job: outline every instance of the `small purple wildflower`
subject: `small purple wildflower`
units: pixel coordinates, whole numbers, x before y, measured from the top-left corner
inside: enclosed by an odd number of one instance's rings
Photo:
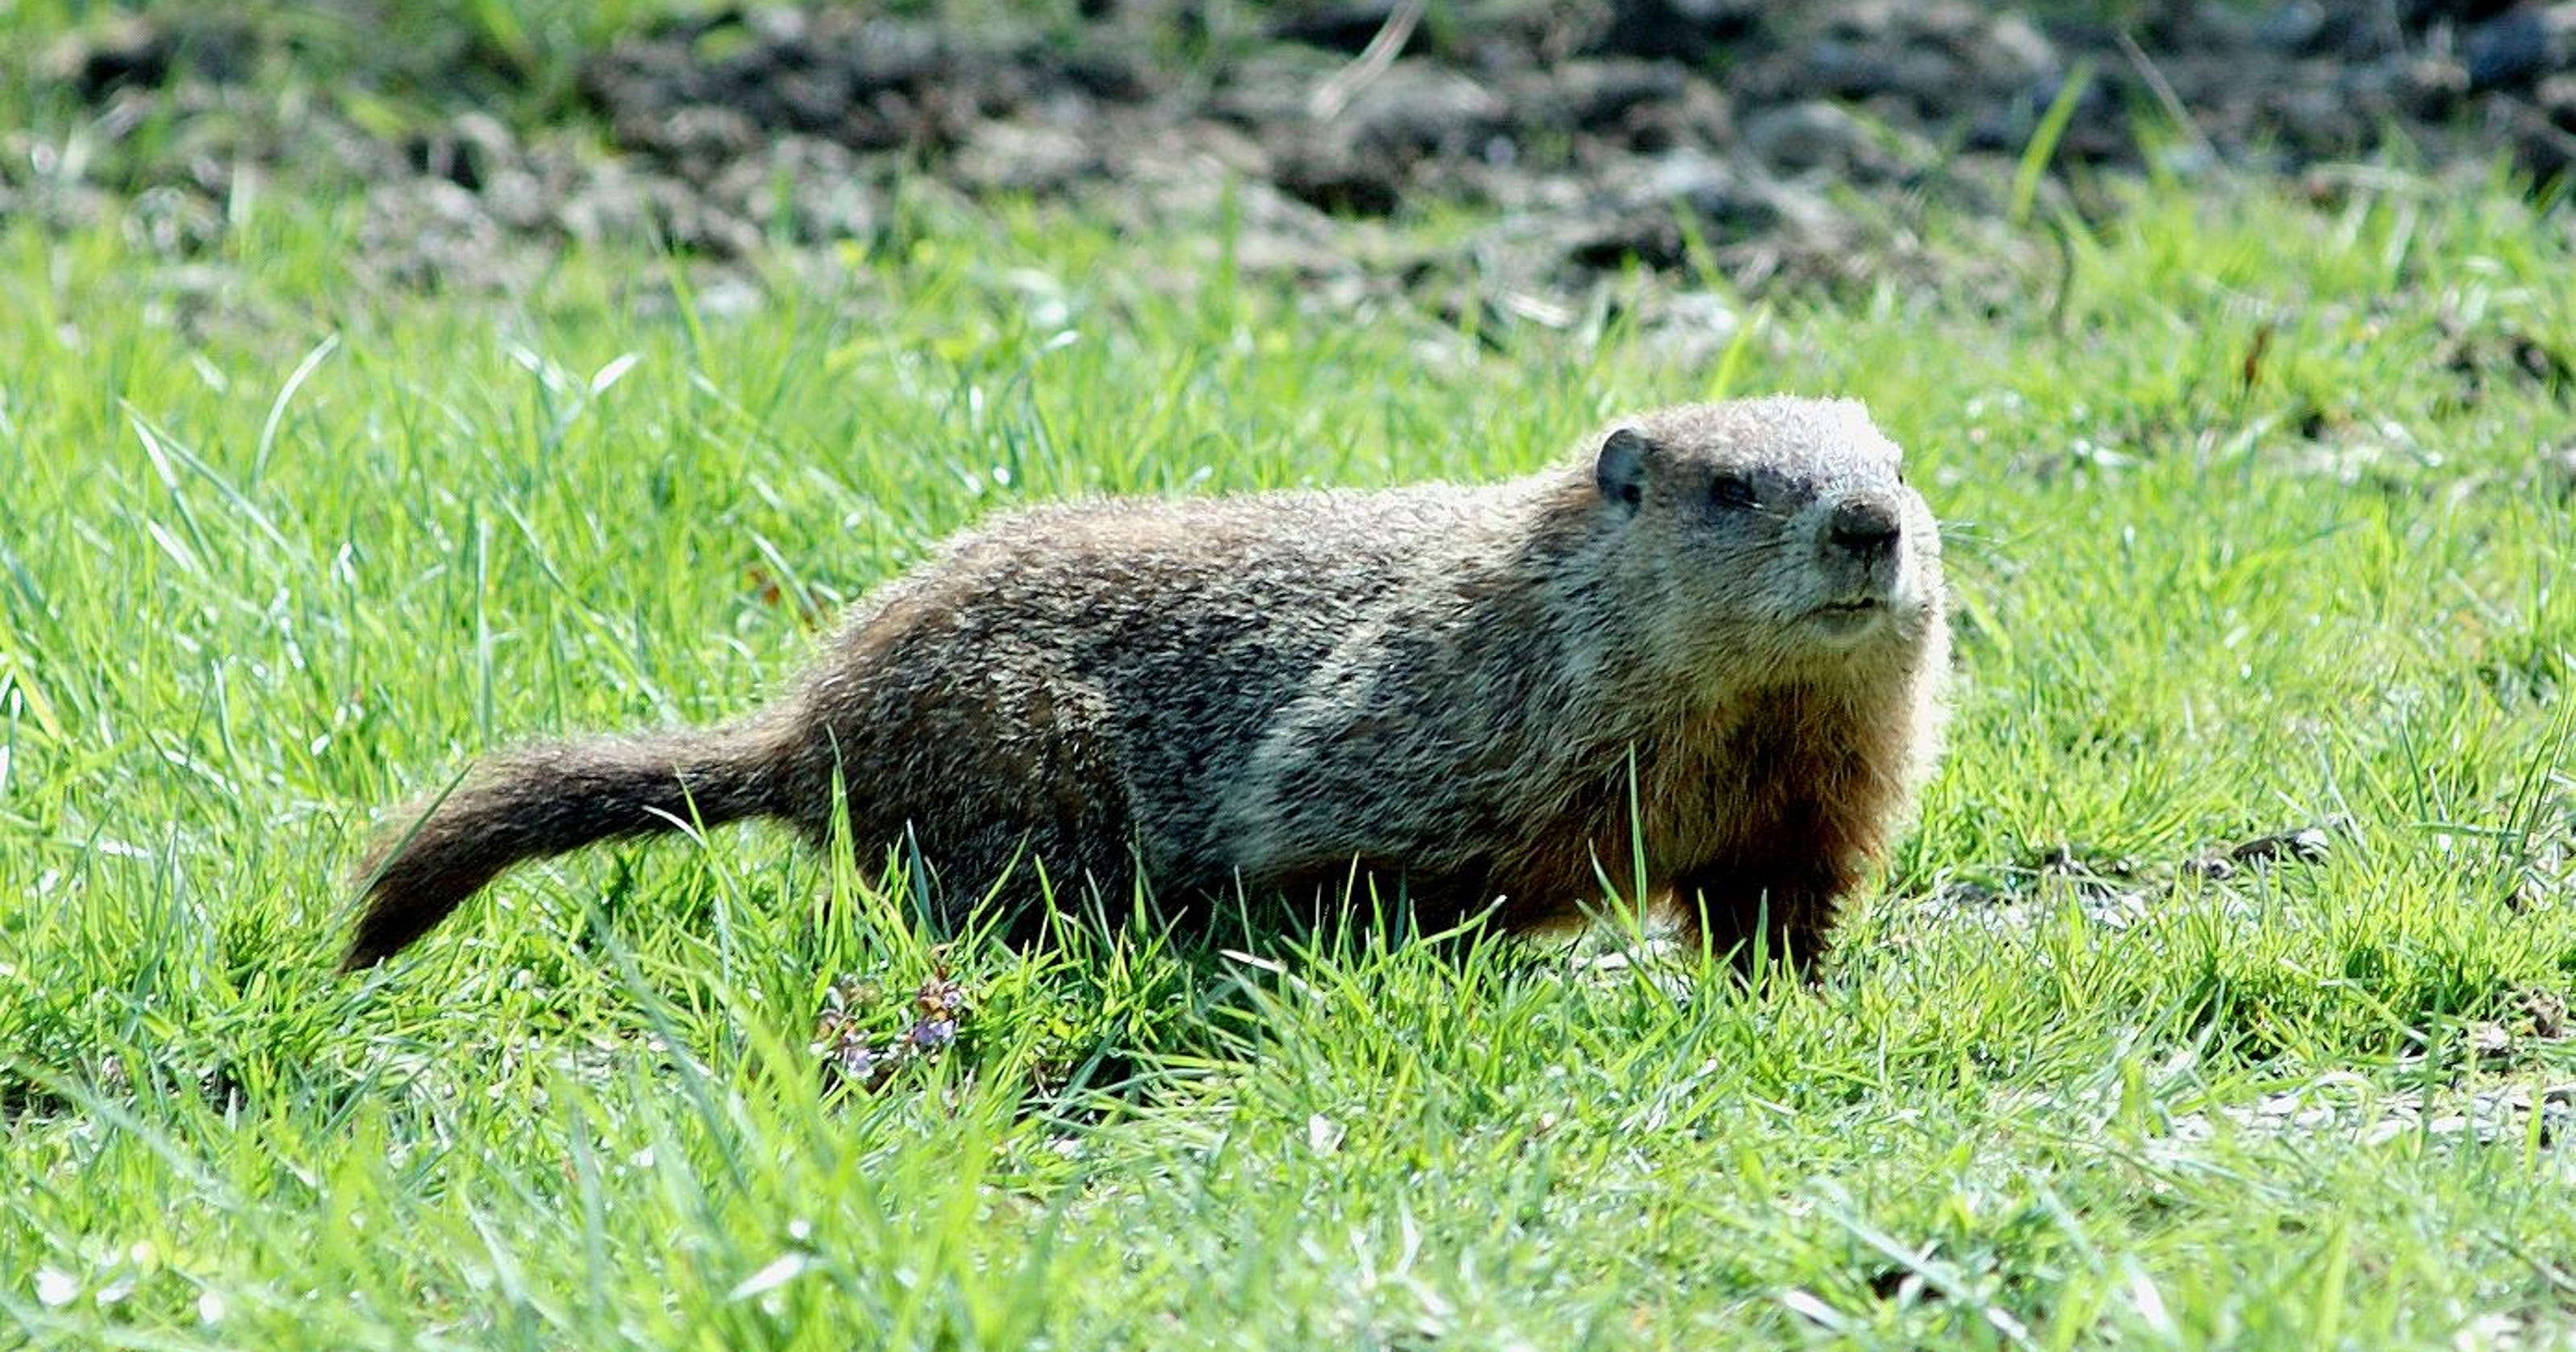
[[[912,1003],[915,1016],[902,1033],[886,1041],[868,1035],[868,1007],[882,998],[881,988],[851,976],[835,982],[825,991],[812,1050],[838,1082],[871,1091],[883,1087],[906,1062],[936,1057],[955,1044],[959,1027],[970,1002],[962,984],[949,976],[944,963],[916,989]]]

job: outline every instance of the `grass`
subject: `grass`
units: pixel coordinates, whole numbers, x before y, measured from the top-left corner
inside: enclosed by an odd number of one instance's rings
[[[29,1347],[2543,1346],[2576,1334],[2576,1191],[2552,1088],[2576,1079],[2545,1006],[2576,988],[2576,725],[2569,398],[2518,353],[2576,353],[2576,234],[2499,183],[2459,192],[2391,174],[2326,203],[2161,189],[2075,237],[2063,307],[2052,263],[2006,306],[1951,292],[1776,298],[1713,376],[1613,323],[1457,331],[1405,308],[1332,314],[1218,263],[1205,240],[1130,240],[1034,210],[922,219],[875,251],[787,261],[720,298],[689,268],[644,254],[575,255],[515,301],[390,293],[363,280],[347,203],[267,194],[201,270],[164,267],[112,217],[74,234],[0,222],[0,704],[0,1336]],[[1947,521],[1965,633],[1954,747],[1913,831],[1818,989],[1745,988],[1653,961],[1623,969],[1514,949],[1285,937],[1243,951],[1084,930],[1046,957],[926,932],[862,850],[817,860],[760,831],[601,852],[516,875],[388,971],[344,981],[329,970],[370,813],[520,734],[726,716],[792,671],[827,614],[986,511],[1060,496],[1506,475],[1539,464],[1611,410],[1712,394],[1711,382],[1866,397]],[[972,1001],[957,1042],[864,1092],[833,1088],[808,1044],[833,981],[870,1037],[903,1032],[916,986],[946,973]],[[2178,866],[2230,841],[2323,823],[2326,857],[2204,879]]]

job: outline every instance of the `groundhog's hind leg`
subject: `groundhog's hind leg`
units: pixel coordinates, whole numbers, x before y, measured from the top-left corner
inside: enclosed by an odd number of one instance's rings
[[[993,816],[966,833],[914,837],[932,874],[928,886],[941,925],[953,932],[990,917],[1004,943],[1023,949],[1047,939],[1054,912],[1098,917],[1113,927],[1125,923],[1134,908],[1136,868],[1123,821],[1101,812],[1072,823],[1017,814]]]
[[[816,809],[801,825],[818,842],[831,836],[831,784],[843,784],[854,848],[863,869],[873,868],[896,849],[927,872],[920,885],[940,926],[952,932],[965,928],[988,906],[1001,909],[1002,936],[1020,946],[1044,936],[1048,911],[1085,908],[1095,887],[1111,920],[1123,920],[1133,900],[1135,827],[1130,795],[1100,698],[1085,686],[1025,667],[1009,682],[976,681],[953,690],[899,686],[827,708],[816,729]]]

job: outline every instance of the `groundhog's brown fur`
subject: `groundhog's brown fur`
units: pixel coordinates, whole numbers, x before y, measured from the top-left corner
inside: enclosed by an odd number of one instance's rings
[[[1859,404],[1778,398],[1666,409],[1624,420],[1554,469],[1503,484],[1082,503],[1001,517],[863,603],[828,656],[774,706],[728,728],[538,745],[504,754],[400,826],[364,869],[368,906],[346,957],[352,967],[395,954],[512,863],[602,840],[751,817],[781,818],[819,842],[842,783],[855,836],[869,849],[910,836],[949,908],[971,907],[1009,878],[1029,894],[1037,865],[1060,893],[1084,879],[1115,909],[1144,881],[1167,903],[1249,892],[1341,895],[1356,875],[1398,884],[1425,929],[1487,909],[1513,932],[1570,919],[1611,880],[1676,905],[1686,937],[1810,958],[1822,950],[1836,900],[1884,845],[1936,750],[1948,640],[1936,524]]]

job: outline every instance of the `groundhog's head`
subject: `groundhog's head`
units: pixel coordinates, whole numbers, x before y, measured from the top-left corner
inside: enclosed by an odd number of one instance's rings
[[[1662,409],[1620,421],[1597,442],[1592,475],[1613,533],[1618,570],[1678,626],[1657,626],[1667,652],[1680,661],[1748,675],[1743,664],[1769,656],[1783,669],[1822,659],[1845,663],[1877,653],[1900,656],[1936,640],[1945,601],[1937,525],[1922,498],[1903,480],[1899,449],[1876,428],[1858,402],[1775,397]]]

